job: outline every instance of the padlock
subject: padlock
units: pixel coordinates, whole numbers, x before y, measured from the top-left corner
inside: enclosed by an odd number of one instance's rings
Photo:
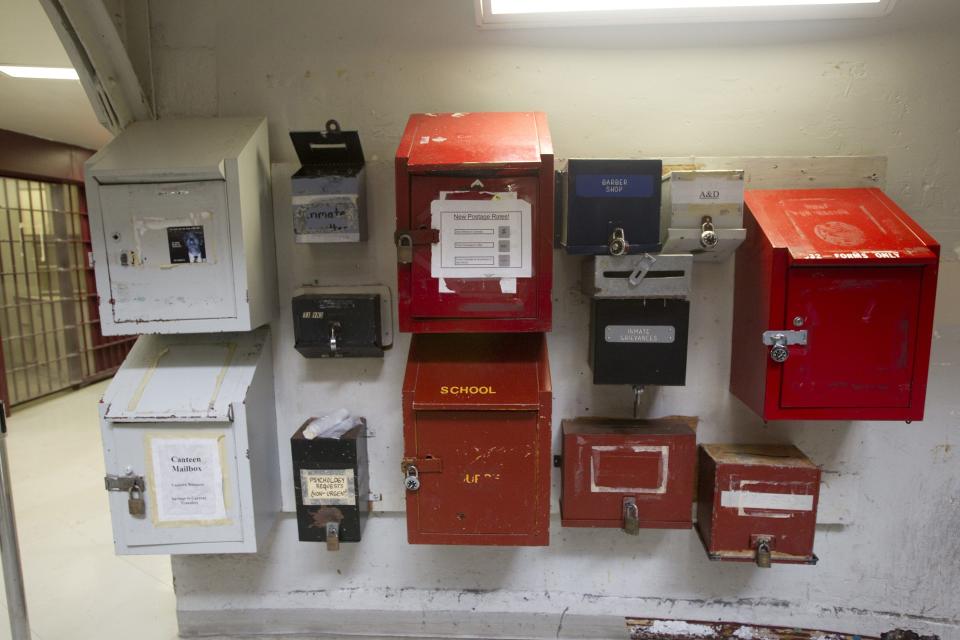
[[[404,483],[406,490],[411,491],[417,491],[420,487],[420,482],[418,469],[412,465],[408,465],[406,471]]]
[[[710,216],[704,216],[702,220],[700,242],[701,246],[705,249],[712,249],[716,247],[719,241],[719,239],[716,233]]]
[[[635,498],[631,497],[626,497],[623,501],[623,518],[624,522],[623,527],[624,532],[631,535],[639,535],[639,516],[637,503]]]
[[[763,568],[771,568],[771,554],[772,538],[765,536],[758,536],[756,539],[756,550],[755,561],[758,567]]]
[[[786,341],[786,337],[782,335],[774,336],[774,342],[770,350],[770,358],[777,363],[783,363],[789,358],[789,352]]]
[[[413,260],[413,240],[411,234],[400,234],[397,239],[397,249],[398,263],[403,264],[410,264]]]
[[[626,253],[627,245],[623,228],[615,228],[609,240],[609,251],[611,255],[618,256],[622,255]]]
[[[137,517],[142,517],[145,515],[146,507],[142,489],[138,483],[134,482],[129,491],[128,496],[128,511],[130,515]]]

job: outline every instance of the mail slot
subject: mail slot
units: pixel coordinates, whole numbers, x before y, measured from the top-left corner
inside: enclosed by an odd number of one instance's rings
[[[820,469],[793,445],[744,445],[709,444],[700,446],[697,528],[709,557],[714,560],[755,562],[763,568],[773,563],[813,564],[817,562],[813,549],[820,480]]]
[[[765,420],[919,420],[923,418],[933,323],[939,252],[939,244],[879,189],[828,189],[746,192],[746,240],[737,252],[730,390]]]
[[[640,528],[687,528],[691,527],[696,447],[694,430],[696,418],[670,418],[654,419],[579,418],[563,421],[562,458],[563,477],[561,501],[562,525],[570,527],[601,527],[622,528],[629,533],[637,533]]]
[[[551,382],[544,334],[419,334],[412,337],[403,390],[404,455],[400,471],[405,489],[408,539],[413,544],[518,545],[548,545],[551,472]]]
[[[550,331],[551,310],[554,179],[552,142],[544,113],[450,113],[444,114],[412,114],[396,154],[396,235],[398,267],[399,330],[417,333]]]

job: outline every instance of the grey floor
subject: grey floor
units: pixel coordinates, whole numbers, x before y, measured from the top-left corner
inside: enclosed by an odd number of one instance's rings
[[[97,404],[106,386],[105,382],[15,409],[9,421],[8,447],[28,606],[33,638],[41,640],[130,640],[172,640],[177,637],[175,607],[170,562],[167,556],[115,556],[103,477],[104,471],[99,429]],[[0,608],[0,640],[11,638],[5,600]]]

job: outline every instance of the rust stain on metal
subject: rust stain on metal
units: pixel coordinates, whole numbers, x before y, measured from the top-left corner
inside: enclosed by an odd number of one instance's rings
[[[875,636],[839,633],[818,630],[754,625],[731,622],[706,622],[645,618],[627,618],[626,623],[631,640],[702,640],[715,638],[745,640],[875,640]]]

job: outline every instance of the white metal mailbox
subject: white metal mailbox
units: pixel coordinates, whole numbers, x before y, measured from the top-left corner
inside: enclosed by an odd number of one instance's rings
[[[695,261],[709,261],[718,262],[728,259],[747,236],[743,223],[744,170],[690,170],[686,171],[672,171],[664,183],[662,202],[662,217],[670,222],[663,248],[664,253],[692,253]]]
[[[254,332],[195,335],[149,335],[140,337],[105,393],[100,406],[106,477],[117,554],[179,554],[255,552],[281,509],[273,377],[269,329],[265,327]]]
[[[275,249],[269,179],[267,124],[263,118],[210,118],[135,122],[85,164],[86,182],[102,332],[106,335],[248,331],[269,322],[276,306]]]

